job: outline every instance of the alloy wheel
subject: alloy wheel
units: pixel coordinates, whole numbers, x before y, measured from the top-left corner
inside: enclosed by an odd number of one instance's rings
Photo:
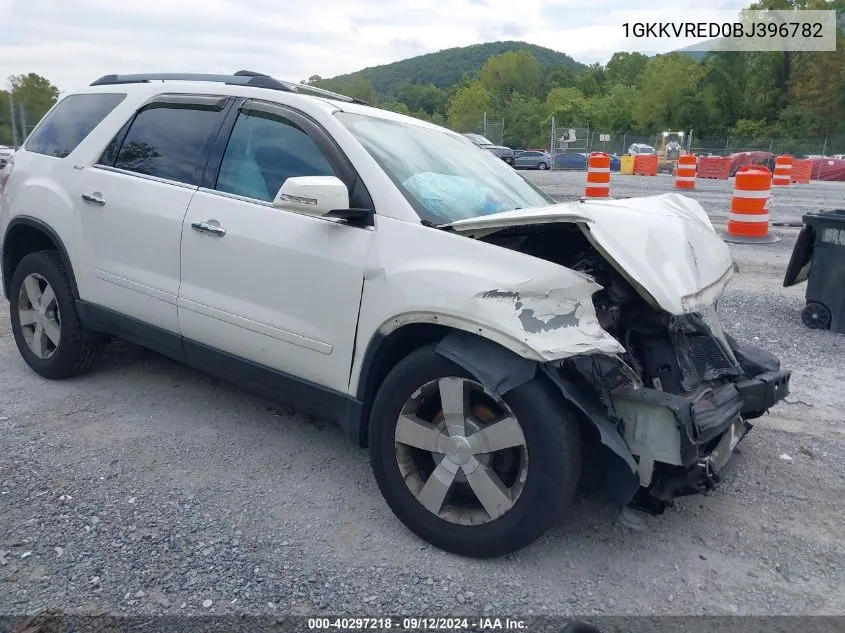
[[[61,318],[55,293],[49,283],[40,274],[32,273],[25,278],[20,290],[18,304],[18,314],[22,333],[28,347],[37,358],[44,360],[51,358],[56,352],[61,340]]]
[[[517,418],[503,400],[473,380],[455,377],[445,377],[425,383],[407,400],[397,421],[395,432],[395,455],[402,478],[419,503],[443,520],[460,525],[478,525],[492,521],[506,514],[518,500],[527,478],[528,460],[526,440]]]

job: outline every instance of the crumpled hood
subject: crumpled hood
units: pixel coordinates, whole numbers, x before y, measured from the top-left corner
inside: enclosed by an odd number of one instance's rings
[[[660,195],[614,200],[589,200],[497,213],[454,222],[448,225],[457,232],[473,236],[489,234],[503,228],[523,225],[566,222],[576,222],[600,253],[649,300],[668,312],[676,315],[699,311],[710,305],[719,297],[737,269],[729,248],[716,232],[706,213],[697,201],[675,192]]]

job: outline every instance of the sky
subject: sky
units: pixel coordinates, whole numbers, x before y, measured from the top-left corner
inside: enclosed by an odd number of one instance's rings
[[[242,69],[256,70],[293,82],[315,75],[329,77],[450,47],[502,40],[520,40],[565,52],[581,63],[606,62],[616,50],[667,52],[695,41],[662,40],[645,45],[624,37],[623,18],[612,13],[632,6],[631,0],[318,0],[134,0],[121,5],[120,0],[0,0],[0,85],[9,75],[34,72],[46,77],[64,92],[86,85],[104,74],[146,72],[192,72],[229,73]],[[700,0],[657,0],[648,4],[651,20],[662,4],[676,16],[687,8],[702,9]],[[738,10],[748,5],[748,0],[710,0],[707,9]]]

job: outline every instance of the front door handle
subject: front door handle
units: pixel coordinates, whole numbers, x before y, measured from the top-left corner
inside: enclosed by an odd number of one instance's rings
[[[205,222],[201,221],[195,221],[191,223],[192,228],[197,231],[209,233],[221,237],[226,234],[226,230],[218,225],[220,224],[213,220],[210,220]]]
[[[82,199],[86,202],[98,206],[104,206],[106,203],[103,197],[98,193],[93,194],[82,194]]]

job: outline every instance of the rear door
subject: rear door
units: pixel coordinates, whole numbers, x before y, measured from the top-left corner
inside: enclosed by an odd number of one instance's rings
[[[83,168],[75,195],[75,220],[76,276],[82,298],[91,304],[175,333],[179,331],[176,302],[180,281],[180,247],[182,223],[190,201],[197,189],[211,147],[216,139],[228,102],[226,97],[195,95],[160,95],[144,105],[114,138],[97,163]]]

